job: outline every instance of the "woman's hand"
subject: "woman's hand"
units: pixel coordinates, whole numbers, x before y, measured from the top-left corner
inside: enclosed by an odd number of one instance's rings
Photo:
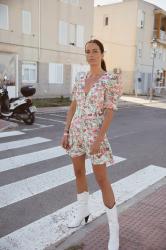
[[[104,139],[104,136],[100,134],[99,133],[97,137],[91,146],[90,149],[90,154],[94,155],[92,154],[98,154],[100,152],[100,148],[101,144]]]
[[[69,149],[70,148],[69,145],[69,134],[64,134],[61,141],[61,144],[64,149]]]
[[[100,151],[101,141],[97,140],[95,141],[94,142],[91,146],[90,149],[90,153],[91,155],[98,154]]]

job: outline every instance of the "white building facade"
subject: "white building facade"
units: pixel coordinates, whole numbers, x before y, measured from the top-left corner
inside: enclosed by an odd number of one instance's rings
[[[166,83],[166,12],[153,5],[142,0],[124,0],[123,2],[104,6],[99,6],[95,7],[94,22],[94,37],[100,39],[104,44],[106,50],[105,59],[109,70],[120,67],[123,73],[122,75],[124,86],[124,93],[129,94],[149,94],[150,89],[152,88],[154,92],[159,93],[165,89]],[[152,45],[152,40],[155,38],[157,42],[157,47],[154,52]]]
[[[94,0],[40,0],[0,0],[0,82],[3,83],[4,77],[7,77],[6,82],[10,91],[10,97],[18,95],[20,87],[24,85],[30,84],[36,87],[37,91],[35,96],[39,98],[47,97],[66,96],[70,95],[75,73],[81,69],[87,70],[87,67],[84,54],[84,43],[92,37],[93,27],[93,20]]]

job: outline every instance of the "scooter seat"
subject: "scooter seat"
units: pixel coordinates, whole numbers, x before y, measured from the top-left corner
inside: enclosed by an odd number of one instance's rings
[[[9,102],[10,102],[10,103],[15,101],[19,99],[19,97],[15,98],[11,98]]]

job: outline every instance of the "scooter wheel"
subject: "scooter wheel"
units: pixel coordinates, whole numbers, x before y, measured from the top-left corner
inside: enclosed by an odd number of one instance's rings
[[[27,119],[23,119],[24,123],[27,125],[32,125],[34,123],[35,119],[35,114],[34,113],[30,113],[29,112],[28,117]]]

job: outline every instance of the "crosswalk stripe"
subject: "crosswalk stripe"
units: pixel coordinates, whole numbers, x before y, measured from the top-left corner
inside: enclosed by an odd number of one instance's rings
[[[73,171],[72,164],[65,166],[39,175],[22,180],[17,182],[0,187],[0,208],[4,207],[11,204],[27,198],[40,193],[56,187],[71,181],[75,179],[75,176]],[[91,161],[88,158],[86,161],[86,171],[87,175],[92,173]],[[126,160],[125,158],[117,157],[119,156],[114,156],[114,158],[115,164],[122,161]]]
[[[47,142],[52,140],[40,137],[34,137],[32,138],[26,139],[14,141],[3,143],[0,144],[0,151],[4,151],[6,150],[19,148],[29,146],[31,145]]]
[[[23,131],[29,131],[38,130],[44,128],[52,127],[55,125],[46,125],[36,124],[36,123],[33,125],[37,125],[40,127],[34,128],[27,128],[21,130]]]
[[[13,169],[21,167],[26,165],[35,163],[54,158],[65,155],[66,153],[66,151],[60,146],[56,146],[58,147],[54,147],[47,149],[43,150],[25,154],[8,158],[7,158],[0,160],[0,172],[2,172]]]
[[[60,115],[58,115],[54,113],[55,114],[50,114],[48,115],[60,117],[62,118],[66,118],[65,114],[64,116]]]
[[[69,229],[67,226],[67,222],[71,217],[73,209],[77,206],[76,202],[60,209],[55,212],[40,219],[5,236],[0,239],[0,245],[2,249],[9,250],[23,249],[26,250],[42,250],[46,247],[70,235],[75,231],[79,229],[77,228]],[[155,165],[151,165],[134,173],[112,184],[115,194],[118,206],[125,201],[133,197],[140,192],[147,188],[161,179],[166,175],[166,169]],[[102,200],[101,192],[98,191],[90,195],[90,210],[92,211],[92,215],[93,219],[99,216],[104,213],[104,208]]]
[[[10,131],[8,132],[0,132],[0,138],[12,136],[20,135],[24,134],[26,134],[20,131]]]
[[[65,122],[60,120],[52,119],[48,118],[50,119],[47,118],[43,118],[43,117],[36,116],[36,118],[49,121],[58,122],[65,124]]]

